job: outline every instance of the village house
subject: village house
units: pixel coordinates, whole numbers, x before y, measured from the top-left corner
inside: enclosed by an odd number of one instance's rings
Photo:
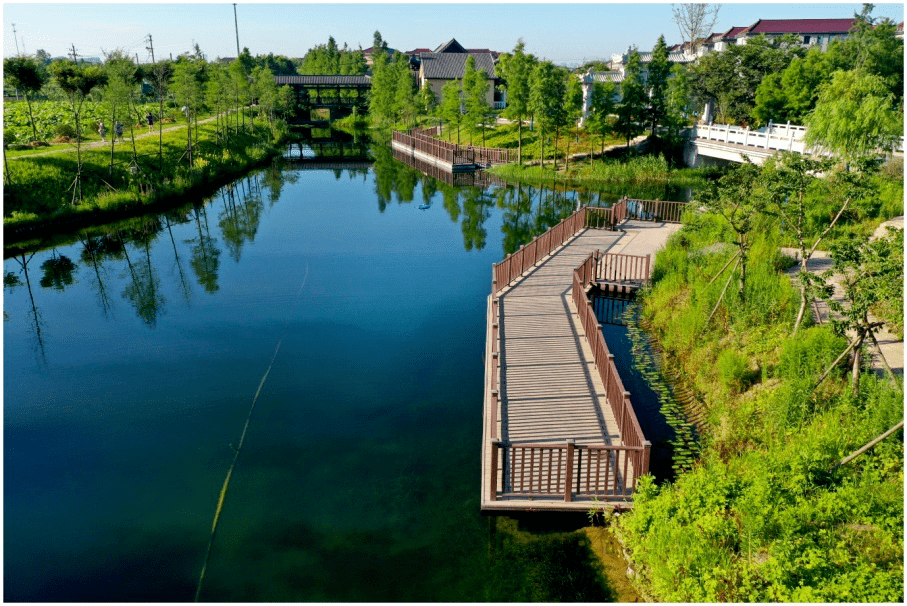
[[[430,52],[425,49],[416,49],[409,53],[411,66],[416,73],[420,88],[426,84],[431,88],[437,99],[441,99],[443,86],[450,81],[461,81],[465,72],[466,59],[470,56],[475,57],[476,69],[484,72],[487,85],[486,100],[489,105],[496,108],[504,108],[504,101],[496,87],[497,81],[495,70],[495,65],[498,53],[485,49],[466,49],[454,38]]]

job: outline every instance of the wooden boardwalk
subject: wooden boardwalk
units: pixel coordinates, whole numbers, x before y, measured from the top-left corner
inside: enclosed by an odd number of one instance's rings
[[[564,510],[587,510],[596,501],[613,506],[629,506],[635,481],[634,464],[647,466],[648,460],[626,446],[619,427],[628,427],[625,420],[617,419],[593,356],[593,346],[587,338],[572,293],[575,270],[595,252],[637,256],[654,255],[679,224],[630,221],[621,224],[622,231],[584,228],[525,271],[508,286],[489,297],[489,317],[497,316],[497,322],[490,321],[486,356],[493,362],[487,367],[482,460],[482,511],[543,509]]]

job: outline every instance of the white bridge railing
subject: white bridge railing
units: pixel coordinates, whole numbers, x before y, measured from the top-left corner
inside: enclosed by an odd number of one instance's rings
[[[787,151],[799,153],[808,153],[812,155],[830,155],[827,151],[814,147],[808,148],[803,140],[806,131],[806,127],[791,124],[781,125],[770,124],[763,130],[752,130],[733,125],[710,124],[694,126],[692,130],[693,138],[758,148],[768,151]],[[905,137],[901,137],[895,151],[903,153]]]

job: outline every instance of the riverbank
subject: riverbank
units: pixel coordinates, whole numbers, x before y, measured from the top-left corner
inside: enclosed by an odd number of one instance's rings
[[[188,160],[186,128],[172,129],[164,135],[160,149],[157,136],[136,137],[134,146],[128,139],[110,151],[109,147],[89,147],[83,150],[80,181],[81,201],[73,195],[79,163],[76,154],[60,153],[24,157],[7,164],[7,183],[4,190],[4,235],[7,242],[15,242],[48,231],[72,229],[165,209],[187,195],[205,195],[254,167],[264,164],[281,152],[266,126],[253,131],[247,126],[232,130],[226,135],[211,122],[192,127],[193,146],[191,167]]]
[[[658,601],[895,601],[903,596],[903,441],[893,436],[846,466],[837,465],[841,459],[897,423],[903,416],[903,393],[886,378],[864,372],[855,388],[842,367],[816,388],[817,379],[847,345],[829,326],[812,326],[790,335],[800,299],[784,270],[777,222],[763,216],[755,229],[747,269],[745,299],[732,287],[718,306],[725,280],[711,281],[734,253],[727,247],[714,245],[724,239],[722,219],[703,214],[681,230],[655,259],[653,287],[642,295],[642,315],[672,365],[678,368],[703,406],[702,453],[694,467],[661,487],[648,480],[640,481],[632,512],[621,517],[615,528],[627,547],[638,590]]]

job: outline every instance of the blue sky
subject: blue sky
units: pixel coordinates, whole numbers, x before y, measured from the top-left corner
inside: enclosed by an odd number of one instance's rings
[[[312,46],[326,42],[329,35],[353,48],[370,46],[376,28],[391,47],[406,50],[419,47],[433,48],[454,37],[468,48],[486,48],[508,52],[522,36],[529,52],[556,62],[575,62],[595,58],[607,58],[633,44],[644,50],[650,50],[661,33],[669,44],[681,41],[668,3],[563,4],[541,3],[489,4],[471,1],[457,4],[419,3],[397,4],[287,4],[239,2],[237,6],[240,46],[248,46],[253,55],[271,52],[299,58]],[[156,57],[188,51],[196,41],[209,58],[236,55],[233,8],[230,3],[191,3],[65,4],[39,3],[3,3],[3,50],[5,58],[17,53],[11,23],[15,23],[20,50],[30,53],[42,48],[54,56],[66,54],[73,43],[81,56],[101,56],[102,52],[122,48],[144,61],[151,61],[144,38],[152,34]],[[722,4],[715,31],[750,25],[760,18],[847,18],[860,10],[861,4],[733,4]],[[873,15],[903,22],[904,4],[876,4]]]

